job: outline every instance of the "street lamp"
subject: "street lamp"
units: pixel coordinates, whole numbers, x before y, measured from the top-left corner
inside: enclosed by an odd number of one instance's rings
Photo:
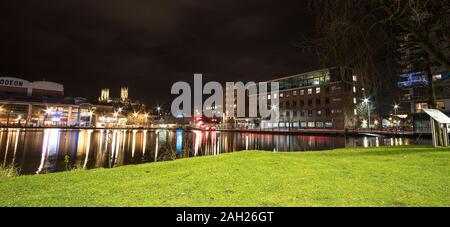
[[[276,110],[277,108],[277,106],[276,105],[272,105],[271,108],[272,110]]]
[[[52,109],[51,108],[47,108],[45,111],[46,114],[49,115],[52,113]]]
[[[395,115],[397,115],[397,110],[399,109],[399,105],[397,103],[396,105],[395,103],[394,108]]]
[[[158,115],[162,115],[160,114],[161,110],[161,107],[160,106],[156,106],[158,107],[156,108],[158,112]]]
[[[396,118],[397,116],[397,112],[399,108],[399,106],[400,105],[396,104],[394,106],[394,114]],[[397,121],[396,123],[396,128],[397,132],[399,128],[399,124]]]
[[[367,105],[368,113],[368,127],[370,130],[370,121],[371,123],[370,114],[370,104],[369,106],[370,100],[368,98],[364,98],[363,102]]]

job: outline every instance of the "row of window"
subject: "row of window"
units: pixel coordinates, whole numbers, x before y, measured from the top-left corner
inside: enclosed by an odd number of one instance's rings
[[[322,71],[320,72],[315,72],[304,75],[300,75],[292,77],[285,79],[278,80],[275,82],[279,82],[280,88],[281,90],[298,88],[310,86],[317,86],[330,82],[330,72],[328,71]]]
[[[333,122],[329,121],[321,122],[320,120],[319,122],[313,121],[309,122],[305,122],[301,121],[303,122],[289,122],[269,123],[265,123],[267,124],[263,125],[263,128],[332,128],[333,126]]]
[[[295,91],[289,92],[281,92],[279,95],[280,98],[289,98],[292,93],[292,96],[297,96],[298,94],[302,96],[306,94],[310,95],[314,93],[313,92],[316,94],[320,94],[321,93],[321,89],[322,88],[318,87],[314,89],[312,88],[310,88],[306,90]],[[271,95],[268,95],[268,99],[270,100],[272,98]],[[276,93],[274,96],[275,100],[277,98]]]
[[[316,106],[323,104],[322,103],[322,99],[320,98],[316,98],[315,100],[313,99],[301,100],[297,102],[298,101],[290,101],[280,102],[280,107],[282,108],[299,107],[297,106],[304,107],[305,105],[312,106],[315,102]],[[334,102],[339,102],[343,100],[340,98],[335,98],[331,99],[328,97],[327,96],[324,100],[325,105],[329,105],[331,101]]]
[[[299,94],[300,96],[316,94],[320,94],[321,92],[321,87],[317,87],[315,88],[311,88],[303,90],[298,91],[286,92],[281,92],[279,95],[280,98],[289,98],[292,94],[292,96],[296,96]],[[330,87],[326,87],[325,89],[326,93],[330,93],[330,91],[333,92],[341,90],[341,87],[339,86],[334,86]],[[352,86],[352,90],[354,94],[355,92],[356,94],[357,90],[356,86]],[[269,94],[267,98],[269,100],[273,97]],[[273,98],[276,99],[278,98],[276,94],[274,94]]]
[[[415,105],[415,109],[416,113],[420,113],[423,112],[423,109],[428,109],[429,107],[428,108],[428,103],[416,103]],[[444,110],[446,109],[445,103],[441,101],[439,101],[436,103],[437,109]]]
[[[342,113],[342,110],[340,109],[325,109],[325,111],[324,111],[320,109],[318,110],[309,110],[289,111],[285,111],[281,113],[281,116],[284,117],[296,117],[298,116],[303,117],[307,116],[308,117],[312,117],[317,116],[315,117],[320,117],[324,115],[326,116],[330,116],[333,114],[338,114]]]

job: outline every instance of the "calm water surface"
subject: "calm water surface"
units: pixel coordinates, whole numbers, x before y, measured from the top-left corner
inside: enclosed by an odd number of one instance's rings
[[[197,156],[216,155],[229,152],[247,150],[264,150],[276,152],[287,151],[309,151],[349,147],[420,144],[428,144],[428,141],[414,139],[381,137],[356,137],[297,135],[282,135],[227,132],[178,131],[166,130],[80,130],[58,129],[0,129],[0,159],[3,166],[15,165],[20,168],[22,174],[39,174],[51,172],[62,171],[73,168],[97,168],[101,167],[108,168],[122,165],[164,161]]]

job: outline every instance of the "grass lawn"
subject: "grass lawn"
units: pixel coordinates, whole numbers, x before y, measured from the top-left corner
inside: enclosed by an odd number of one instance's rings
[[[100,169],[75,171],[42,175],[14,177],[0,177],[0,206],[450,206],[450,148],[410,147],[341,149],[332,151],[297,153],[277,153],[257,151],[246,151],[207,157],[184,159],[169,162],[153,163],[107,169]]]

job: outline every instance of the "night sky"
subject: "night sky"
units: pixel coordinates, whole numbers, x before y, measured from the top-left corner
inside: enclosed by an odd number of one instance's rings
[[[294,0],[274,1],[252,0],[181,0],[177,1],[169,0],[152,1],[148,0],[38,0],[12,0],[0,2],[0,76],[12,76],[34,81],[43,79],[64,84],[67,96],[77,96],[95,99],[99,96],[101,88],[110,88],[113,96],[119,96],[121,85],[130,87],[130,98],[143,100],[151,105],[162,104],[168,106],[173,98],[170,94],[171,85],[177,81],[193,81],[193,73],[204,73],[204,80],[225,81],[260,81],[290,75],[320,68],[315,56],[301,51],[296,45],[304,36],[313,37],[314,25],[314,15],[309,11],[305,1]]]

